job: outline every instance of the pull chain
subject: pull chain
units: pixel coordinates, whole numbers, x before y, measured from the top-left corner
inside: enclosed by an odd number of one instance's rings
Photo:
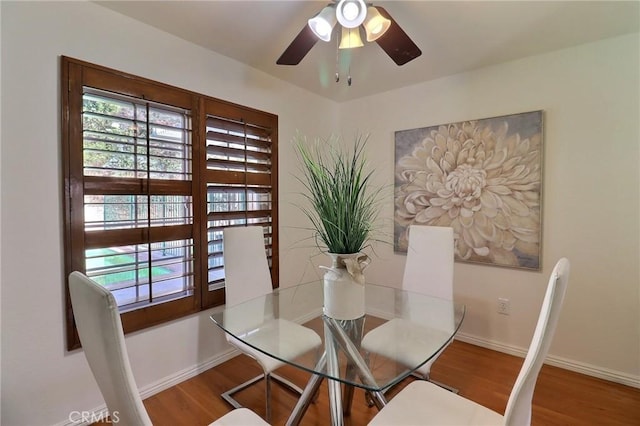
[[[338,83],[340,79],[339,70],[339,51],[340,53],[339,45],[339,41],[337,36],[336,38],[336,66],[335,79],[336,83]]]
[[[339,59],[340,53],[340,41],[336,36],[336,65],[335,80],[337,84],[340,80],[340,74],[339,69],[340,63]],[[348,86],[352,86],[351,67],[351,57],[349,57],[349,60],[347,72],[347,82]],[[350,41],[351,43],[351,39],[349,36],[349,46],[346,48],[347,50],[351,49]],[[351,29],[348,30],[351,31]]]

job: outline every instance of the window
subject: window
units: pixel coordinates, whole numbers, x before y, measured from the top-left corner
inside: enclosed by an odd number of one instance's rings
[[[224,302],[224,277],[222,229],[227,226],[262,225],[265,229],[265,247],[271,260],[273,282],[277,287],[277,116],[72,59],[62,58],[63,148],[65,204],[65,274],[78,269],[113,292],[120,309],[125,333],[186,315]],[[80,346],[67,291],[67,344],[69,349]]]
[[[87,275],[110,290],[123,311],[193,293],[194,285],[192,179],[191,112],[133,98],[115,95],[84,86],[82,98],[83,177],[85,182],[84,199],[85,269]],[[118,235],[117,241],[112,241],[113,235]]]
[[[265,243],[272,274],[272,282],[277,282],[277,238],[274,225],[274,219],[277,215],[277,176],[273,171],[273,162],[276,157],[273,142],[273,133],[275,129],[269,121],[258,115],[245,115],[244,119],[238,114],[227,109],[220,109],[214,101],[207,101],[205,105],[206,113],[206,135],[205,139],[206,153],[206,185],[207,227],[208,267],[207,271],[209,290],[221,289],[224,285],[224,268],[222,258],[222,228],[230,226],[262,225],[265,229]]]

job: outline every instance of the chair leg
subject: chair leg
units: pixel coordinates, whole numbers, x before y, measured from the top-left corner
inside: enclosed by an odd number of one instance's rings
[[[269,373],[265,374],[265,396],[266,400],[265,415],[265,419],[269,424],[271,420],[271,375],[272,374]]]
[[[425,376],[415,373],[411,374],[420,379],[428,381],[453,393],[458,394],[459,393],[459,389],[453,388],[453,387],[443,383],[431,379],[429,374]]]
[[[234,408],[244,408],[232,395],[247,388],[265,378],[265,387],[266,407],[265,420],[270,423],[271,411],[271,383],[272,379],[282,385],[286,389],[299,395],[301,395],[303,391],[302,389],[290,381],[276,374],[266,374],[266,373],[255,377],[221,394],[221,397]]]
[[[234,394],[242,390],[243,390],[264,378],[264,374],[255,377],[227,391],[221,394],[221,397],[232,406],[237,409],[238,408],[242,408],[242,405],[236,400],[231,396]]]
[[[432,380],[429,375],[425,376],[415,372],[410,375],[420,380],[428,381],[453,393],[458,395],[459,390],[443,383],[436,381]],[[365,391],[365,400],[368,407],[373,407],[374,403],[373,398],[369,392],[370,391]],[[390,386],[380,391],[384,396],[394,386]]]
[[[373,407],[375,404],[373,397],[370,392],[371,391],[365,391],[365,400],[368,407]],[[385,394],[394,386],[391,386],[386,388],[379,391],[383,396],[387,395]]]

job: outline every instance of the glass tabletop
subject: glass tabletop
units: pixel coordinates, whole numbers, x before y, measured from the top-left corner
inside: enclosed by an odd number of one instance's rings
[[[430,359],[453,338],[462,323],[465,312],[465,306],[450,301],[390,287],[369,284],[365,284],[365,316],[355,320],[336,320],[323,315],[323,281],[318,281],[277,290],[272,293],[222,310],[211,315],[211,319],[226,332],[248,345],[276,359],[319,376],[377,392],[402,380]],[[314,330],[320,337],[323,343],[320,348],[291,358],[287,333],[274,333],[274,328],[282,322],[292,322]],[[361,344],[364,338],[375,342],[377,336],[384,336],[383,350],[375,352],[365,350]],[[387,322],[391,333],[369,333]],[[353,374],[354,363],[363,374]],[[326,359],[328,353],[333,358],[328,367]]]

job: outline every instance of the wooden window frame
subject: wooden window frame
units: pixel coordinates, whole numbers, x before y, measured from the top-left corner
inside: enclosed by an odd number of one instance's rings
[[[266,249],[272,254],[272,287],[278,287],[278,221],[277,166],[278,116],[272,114],[200,94],[87,62],[63,56],[61,60],[61,130],[63,173],[64,256],[67,345],[68,351],[80,346],[69,295],[67,277],[73,271],[85,272],[85,250],[88,241],[84,219],[84,194],[96,182],[83,174],[83,140],[82,103],[84,87],[171,106],[191,111],[191,181],[180,181],[181,191],[190,191],[193,211],[192,225],[181,225],[180,235],[190,234],[193,242],[193,293],[187,296],[122,312],[121,317],[125,333],[142,329],[189,315],[224,303],[224,287],[209,291],[208,275],[207,206],[207,184],[206,131],[207,114],[215,114],[235,121],[263,125],[270,129],[271,231],[265,237],[271,242]],[[140,241],[151,241],[149,234],[155,233],[166,234],[174,230],[148,228],[139,228]],[[140,186],[157,187],[168,186],[162,180],[138,179]]]

